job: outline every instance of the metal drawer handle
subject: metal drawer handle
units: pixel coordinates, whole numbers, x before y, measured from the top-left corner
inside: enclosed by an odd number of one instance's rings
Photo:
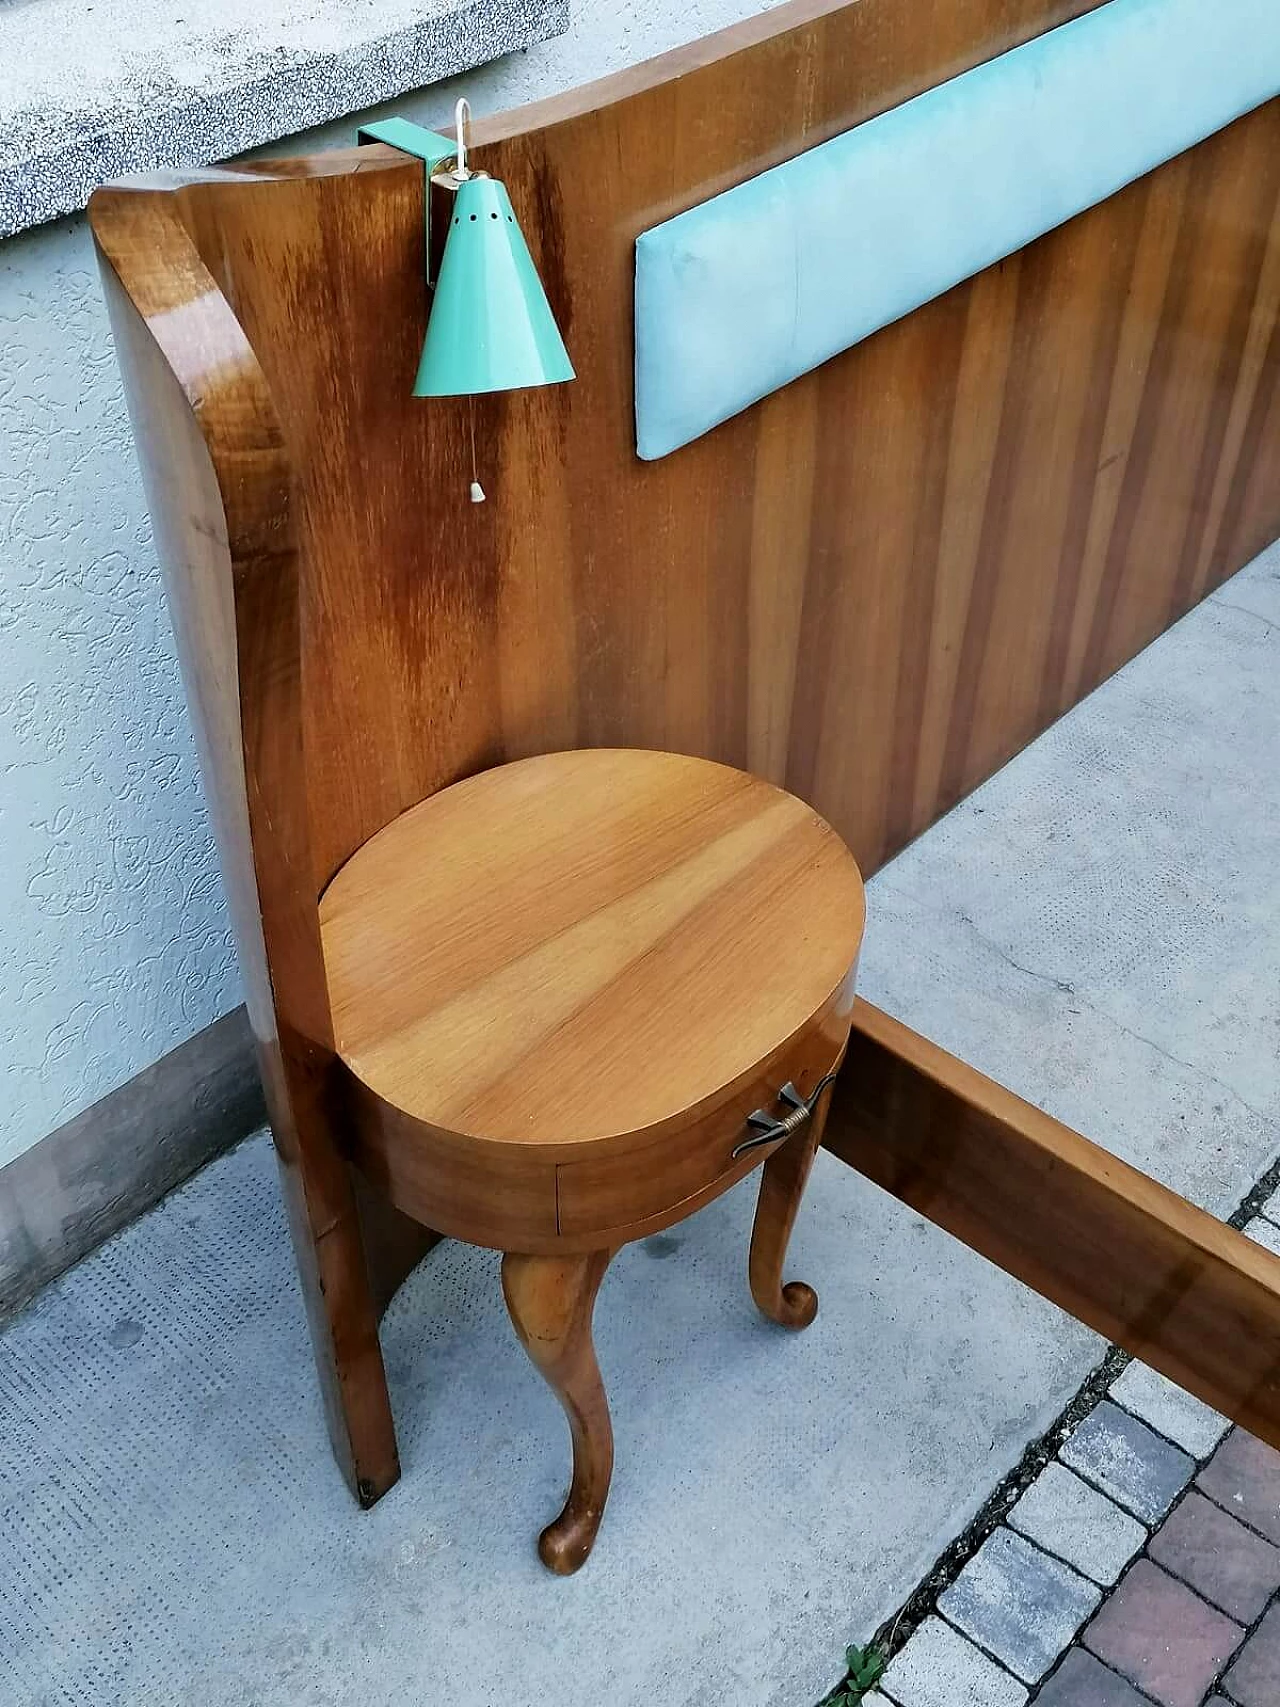
[[[742,1140],[731,1152],[731,1159],[735,1159],[758,1148],[791,1136],[810,1119],[824,1090],[833,1082],[837,1075],[838,1066],[822,1077],[807,1100],[801,1097],[794,1084],[789,1081],[778,1092],[778,1099],[788,1105],[789,1112],[779,1117],[762,1108],[748,1115],[748,1125],[757,1129],[752,1135]]]

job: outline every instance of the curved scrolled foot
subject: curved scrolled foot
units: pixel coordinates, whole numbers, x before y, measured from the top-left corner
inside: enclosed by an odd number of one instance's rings
[[[597,1364],[591,1333],[594,1300],[612,1253],[607,1251],[564,1257],[505,1254],[502,1267],[503,1292],[513,1324],[526,1351],[559,1400],[569,1421],[573,1454],[573,1471],[569,1495],[559,1516],[543,1530],[537,1547],[543,1563],[556,1574],[570,1575],[584,1563],[593,1546],[608,1495],[613,1465],[613,1438],[607,1399]]]
[[[783,1284],[782,1275],[789,1240],[820,1140],[830,1095],[829,1089],[806,1124],[769,1156],[764,1165],[749,1255],[749,1283],[754,1302],[765,1316],[781,1326],[796,1331],[809,1327],[817,1315],[818,1299],[813,1287],[797,1280]]]
[[[798,1331],[809,1326],[815,1318],[818,1310],[818,1298],[814,1289],[805,1283],[796,1281],[785,1284],[781,1289],[777,1300],[766,1302],[757,1296],[756,1302],[765,1314],[780,1325]]]
[[[578,1570],[591,1552],[604,1508],[573,1510],[570,1500],[559,1516],[541,1532],[538,1542],[538,1553],[544,1565],[556,1574],[569,1576]]]

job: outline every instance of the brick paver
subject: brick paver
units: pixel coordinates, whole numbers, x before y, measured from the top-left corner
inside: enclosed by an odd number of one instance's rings
[[[936,1615],[925,1620],[892,1661],[881,1682],[881,1689],[899,1707],[992,1707],[1023,1707],[1029,1698],[1026,1688]]]
[[[1276,1707],[1280,1700],[1280,1604],[1270,1609],[1255,1632],[1251,1635],[1224,1678],[1224,1688],[1240,1707]]]
[[[1149,1551],[1155,1561],[1242,1625],[1249,1626],[1259,1617],[1273,1594],[1280,1588],[1280,1549],[1257,1535],[1193,1489],[1153,1538]]]
[[[1236,1428],[1216,1443],[1223,1419],[1194,1400],[1184,1404],[1153,1371],[1132,1363],[1115,1389],[1124,1406],[1105,1399],[1086,1417],[939,1598],[937,1608],[896,1657],[871,1702],[894,1707],[1280,1707],[1280,1454]],[[1150,1514],[1146,1528],[1131,1513]]]
[[[1066,1565],[1048,1555],[1013,1531],[1002,1527],[989,1536],[937,1602],[944,1615],[1028,1684],[1038,1681],[1052,1666],[1101,1599],[1098,1588]]]
[[[1062,1664],[1035,1696],[1035,1707],[1150,1707],[1149,1703],[1134,1690],[1131,1685],[1081,1647],[1068,1653]]]
[[[1136,1685],[1162,1707],[1198,1707],[1244,1635],[1240,1627],[1147,1559],[1139,1559],[1084,1633],[1084,1644],[1097,1656]]]
[[[1280,1454],[1244,1431],[1236,1428],[1227,1437],[1197,1478],[1197,1485],[1217,1503],[1275,1543],[1280,1544]]]
[[[1049,1462],[1011,1510],[1007,1519],[1010,1525],[1100,1585],[1111,1587],[1135,1553],[1147,1542],[1147,1531],[1136,1519],[1060,1463]]]
[[[1195,1471],[1195,1460],[1127,1412],[1105,1400],[1084,1418],[1059,1451],[1060,1460],[1102,1489],[1133,1514],[1150,1524],[1160,1521]]]
[[[1135,1361],[1128,1366],[1111,1388],[1112,1398],[1197,1459],[1205,1459],[1230,1427],[1227,1419],[1147,1365]]]

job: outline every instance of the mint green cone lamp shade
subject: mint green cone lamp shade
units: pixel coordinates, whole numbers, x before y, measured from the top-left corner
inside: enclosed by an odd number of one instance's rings
[[[504,184],[483,176],[472,176],[459,185],[436,284],[413,394],[419,397],[445,397],[489,393],[567,382],[576,376]]]
[[[467,165],[468,104],[464,98],[457,103],[455,141],[399,117],[374,122],[359,129],[360,142],[382,142],[423,160],[426,171],[426,212],[430,220],[431,176],[451,162],[454,206],[430,306],[426,336],[412,395],[425,398],[471,395],[561,383],[575,378],[574,370],[504,185]]]

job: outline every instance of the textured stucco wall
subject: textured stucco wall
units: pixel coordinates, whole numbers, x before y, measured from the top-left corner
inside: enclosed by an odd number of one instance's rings
[[[186,713],[87,228],[76,216],[0,243],[0,1064],[0,1165],[236,1004],[238,982]],[[569,34],[394,105],[429,124],[446,122],[457,93],[466,91],[476,112],[492,111],[557,91],[764,9],[758,0],[574,0]],[[292,150],[348,142],[352,126],[308,134]]]

